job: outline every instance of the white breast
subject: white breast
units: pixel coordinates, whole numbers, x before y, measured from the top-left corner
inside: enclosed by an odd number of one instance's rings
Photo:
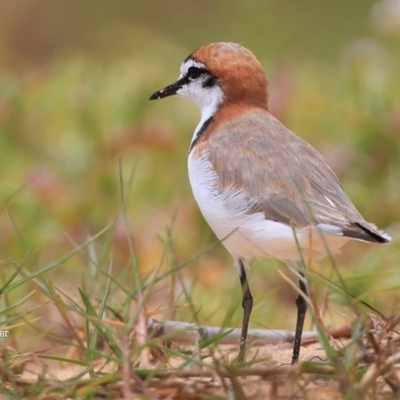
[[[205,153],[196,159],[191,151],[188,161],[189,177],[194,196],[204,217],[214,232],[234,258],[240,258],[247,260],[257,257],[269,257],[287,260],[296,261],[300,259],[299,251],[296,244],[292,227],[275,221],[267,220],[263,213],[251,214],[247,212],[250,204],[242,193],[231,189],[221,191],[218,186],[218,176],[215,172]],[[348,239],[343,236],[324,232],[322,237],[322,230],[309,227],[296,230],[296,235],[304,256],[308,257],[310,237],[312,238],[312,248],[314,260],[322,258],[327,254],[326,243],[329,243],[329,251],[333,252],[340,248]]]

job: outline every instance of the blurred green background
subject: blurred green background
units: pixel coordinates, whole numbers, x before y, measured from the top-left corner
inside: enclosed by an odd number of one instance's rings
[[[291,1],[189,0],[155,1],[0,0],[0,198],[3,204],[0,215],[0,276],[4,280],[18,263],[31,251],[25,266],[31,270],[59,258],[116,219],[120,208],[119,161],[125,184],[134,173],[127,209],[139,267],[144,274],[161,263],[166,232],[171,227],[176,259],[182,261],[207,247],[215,238],[200,215],[191,193],[186,170],[187,148],[200,115],[195,105],[184,99],[173,98],[157,102],[148,102],[150,94],[175,80],[181,63],[196,47],[215,41],[236,41],[251,49],[263,64],[270,82],[270,110],[289,128],[313,144],[328,160],[338,174],[347,192],[366,219],[389,231],[394,237],[394,244],[387,246],[350,245],[336,258],[347,283],[356,295],[365,292],[368,301],[383,312],[390,313],[399,299],[394,288],[400,284],[398,235],[400,214],[400,11],[399,0],[365,0],[322,2],[317,0]],[[229,304],[237,304],[237,324],[240,319],[240,288],[231,260],[221,245],[186,266],[182,273],[198,304],[203,321],[219,324]],[[250,276],[256,299],[254,326],[292,327],[294,315],[293,292],[279,276],[274,262],[255,263]],[[83,257],[69,262],[51,275],[56,287],[74,294],[86,265]],[[124,223],[118,221],[110,247],[114,267],[117,271],[129,260],[129,248]],[[339,323],[342,313],[336,310],[331,323]],[[322,273],[333,278],[327,262]]]

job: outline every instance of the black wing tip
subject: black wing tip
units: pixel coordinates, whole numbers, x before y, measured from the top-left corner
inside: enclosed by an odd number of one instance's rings
[[[343,230],[343,235],[349,237],[356,239],[373,243],[386,244],[391,242],[392,238],[386,232],[377,229],[374,225],[370,224],[366,226],[359,222],[355,222]]]

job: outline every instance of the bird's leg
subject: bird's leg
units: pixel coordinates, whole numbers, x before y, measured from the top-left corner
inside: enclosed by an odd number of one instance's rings
[[[297,363],[299,356],[303,329],[307,308],[307,304],[306,300],[304,296],[307,296],[307,287],[305,279],[304,274],[300,272],[301,277],[299,279],[299,287],[302,293],[297,296],[295,301],[297,308],[297,317],[293,350],[292,358],[291,363],[292,365]]]
[[[244,311],[243,315],[241,335],[240,344],[240,348],[238,358],[238,363],[243,363],[245,357],[246,343],[249,321],[253,305],[253,298],[250,291],[243,260],[239,259],[238,261],[239,267],[239,273],[240,281],[242,289],[242,306]]]

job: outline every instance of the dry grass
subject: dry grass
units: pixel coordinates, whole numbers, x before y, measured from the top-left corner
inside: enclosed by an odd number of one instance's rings
[[[353,338],[341,340],[337,339],[330,343],[331,359],[319,343],[309,344],[302,347],[301,362],[295,366],[290,366],[291,344],[251,346],[247,356],[248,362],[240,366],[234,363],[239,346],[212,344],[205,346],[184,346],[176,342],[161,337],[156,340],[148,338],[140,352],[140,368],[132,365],[131,355],[139,344],[134,338],[138,336],[138,326],[133,337],[123,336],[119,338],[119,345],[125,355],[118,359],[96,357],[90,365],[76,360],[78,343],[72,343],[68,348],[69,355],[65,358],[51,357],[47,358],[46,351],[35,353],[17,354],[10,349],[2,348],[2,366],[1,373],[4,386],[1,392],[26,398],[55,399],[72,398],[177,399],[231,398],[240,399],[376,399],[392,399],[400,394],[400,372],[398,366],[400,362],[399,337],[390,324],[378,328],[379,332],[368,330],[361,338],[358,332]],[[392,324],[397,324],[398,318]],[[101,348],[105,351],[103,342]]]

